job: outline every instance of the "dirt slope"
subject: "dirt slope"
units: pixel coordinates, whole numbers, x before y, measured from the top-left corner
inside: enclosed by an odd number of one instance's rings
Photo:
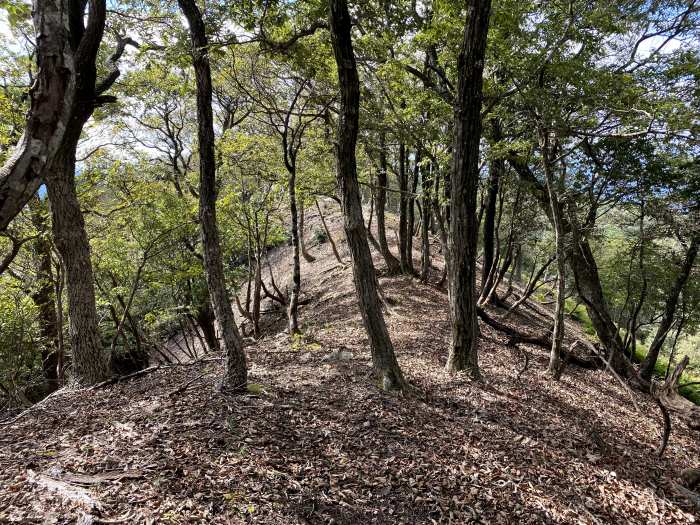
[[[626,392],[605,373],[568,368],[559,383],[548,381],[540,372],[546,368],[546,352],[529,346],[530,366],[519,378],[524,355],[506,346],[504,336],[482,325],[481,363],[486,381],[478,383],[443,373],[448,335],[445,292],[404,277],[379,279],[393,306],[387,319],[401,364],[419,394],[408,398],[380,392],[372,383],[368,347],[354,299],[350,269],[337,264],[327,244],[312,246],[309,233],[319,226],[311,213],[307,219],[310,251],[317,261],[302,266],[304,296],[312,300],[300,310],[306,340],[291,344],[282,332],[284,318],[273,312],[267,317],[267,335],[247,348],[255,394],[225,399],[215,388],[222,364],[214,358],[195,364],[162,369],[130,381],[92,391],[62,392],[9,426],[0,427],[0,522],[43,523],[211,523],[519,523],[694,523],[693,509],[674,492],[679,470],[699,461],[700,443],[677,422],[664,459],[654,457],[661,420],[655,406],[642,400],[637,411]],[[276,254],[276,271],[288,268],[288,247]],[[516,319],[524,327],[545,322],[534,315]],[[337,213],[331,220],[335,238],[341,240]],[[344,259],[350,261],[343,242],[338,242]]]

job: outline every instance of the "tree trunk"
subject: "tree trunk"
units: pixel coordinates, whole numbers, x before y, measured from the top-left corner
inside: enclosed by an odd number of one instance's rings
[[[415,161],[413,175],[411,183],[411,194],[407,196],[407,227],[406,250],[406,255],[408,266],[408,272],[414,275],[415,271],[413,263],[413,238],[415,226],[415,196],[420,175],[420,169],[421,155],[420,148],[417,148],[415,154]]]
[[[79,129],[75,129],[73,139],[65,147],[61,155],[56,157],[51,169],[46,174],[45,180],[51,207],[54,243],[61,257],[65,274],[68,299],[69,325],[69,332],[71,344],[73,378],[78,384],[89,385],[105,380],[110,374],[110,356],[103,348],[99,332],[95,298],[93,271],[90,256],[90,246],[75,186],[75,157],[78,139],[82,124]]]
[[[47,235],[47,227],[39,199],[36,198],[30,202],[32,222],[39,235],[33,244],[34,260],[37,278],[37,288],[31,296],[39,312],[39,329],[44,342],[41,353],[43,375],[46,386],[46,394],[51,393],[59,388],[59,353],[58,336],[59,330],[54,293],[55,286],[52,268],[51,245]]]
[[[306,249],[305,239],[304,232],[304,226],[305,212],[303,202],[299,209],[299,238],[300,248],[301,254],[307,262],[315,262],[315,257],[308,253]]]
[[[698,251],[700,241],[700,237],[696,233],[692,238],[686,253],[680,270],[666,299],[663,316],[649,350],[642,363],[640,371],[640,375],[646,380],[650,380],[653,374],[658,357],[664,342],[673,324],[679,297],[691,273]]]
[[[381,387],[386,390],[405,388],[405,382],[397,361],[380,306],[378,283],[371,257],[362,212],[356,166],[356,148],[360,95],[359,80],[351,37],[351,20],[346,0],[329,0],[329,23],[334,54],[337,66],[341,99],[341,110],[338,126],[336,148],[336,163],[337,177],[342,199],[345,231],[352,259],[354,281],[362,318],[367,332],[372,353],[373,366]]]
[[[491,270],[494,262],[494,242],[495,234],[496,214],[501,176],[505,170],[504,160],[500,159],[492,159],[489,165],[489,173],[487,197],[484,213],[483,246],[484,250],[483,256],[481,286],[482,292],[490,290],[496,273]],[[500,122],[496,119],[492,119],[493,133],[493,141],[497,142],[502,139],[502,135],[500,127]]]
[[[408,250],[408,237],[410,233],[408,229],[408,175],[405,144],[402,142],[399,146],[399,166],[398,175],[399,197],[399,242],[400,268],[402,273],[410,273],[410,266]]]
[[[97,104],[107,101],[98,96],[112,84],[109,83],[96,93],[96,70],[95,61],[104,30],[107,3],[103,0],[90,0],[87,4],[89,11],[85,17],[86,2],[64,2],[60,0],[38,0],[33,3],[33,22],[36,36],[36,77],[29,93],[29,108],[24,132],[12,154],[0,169],[0,230],[4,229],[36,192],[49,169],[56,164],[55,158],[66,151],[66,141],[72,142],[76,125],[81,128]]]
[[[481,109],[484,61],[489,23],[490,0],[468,0],[465,28],[458,63],[459,72],[455,113],[451,185],[449,242],[450,256],[449,298],[452,328],[452,340],[447,362],[447,369],[453,372],[465,370],[475,377],[480,377],[477,350],[478,337],[476,280],[477,230],[476,210],[478,183],[479,144],[481,135]]]
[[[564,233],[562,218],[562,204],[559,199],[559,195],[562,190],[563,181],[559,181],[558,187],[555,187],[552,160],[554,156],[554,149],[553,138],[549,130],[542,130],[540,141],[541,145],[546,186],[549,198],[552,220],[554,229],[557,267],[557,290],[550,358],[547,372],[552,378],[558,380],[561,372],[561,350],[564,334],[565,286],[566,275]]]
[[[207,293],[204,301],[195,312],[195,319],[202,332],[207,348],[203,350],[213,353],[219,353],[221,349],[216,333],[214,313],[211,306],[211,302]]]
[[[585,305],[593,326],[601,343],[606,349],[609,355],[611,367],[621,376],[627,378],[635,375],[634,369],[622,352],[623,345],[617,328],[609,312],[598,273],[597,265],[588,241],[582,232],[574,205],[567,208],[568,221],[563,217],[563,230],[571,232],[572,240],[566,247],[566,260],[568,261],[574,277],[577,293]],[[518,175],[523,184],[538,202],[541,208],[547,215],[552,220],[547,192],[524,161],[512,153],[508,158],[509,163]]]
[[[188,22],[192,41],[192,59],[196,77],[200,177],[199,198],[199,217],[202,234],[204,264],[209,292],[215,316],[219,326],[227,358],[226,371],[222,384],[222,390],[236,392],[245,391],[247,386],[247,372],[246,359],[234,317],[226,287],[218,228],[216,218],[216,174],[215,143],[212,106],[212,85],[206,31],[201,13],[194,0],[178,0],[179,5]]]
[[[298,308],[300,289],[300,237],[297,211],[296,192],[296,172],[294,160],[287,164],[289,176],[288,181],[288,188],[290,205],[291,223],[291,231],[293,251],[293,261],[292,284],[287,313],[288,315],[288,331],[290,335],[294,335],[300,332],[298,324]]]
[[[421,267],[420,278],[422,282],[427,282],[430,268],[430,244],[429,231],[431,218],[432,198],[432,177],[429,168],[424,167],[421,171],[422,181],[422,204],[421,227]]]
[[[323,214],[320,206],[316,198],[315,202],[319,215],[321,221],[329,241],[333,253],[336,259],[340,264],[344,264],[344,263],[337,249],[336,245],[329,229],[326,223],[325,218]]]
[[[377,183],[378,187],[375,196],[375,205],[377,224],[377,238],[381,253],[387,266],[388,274],[394,275],[400,272],[400,262],[391,252],[388,246],[386,235],[385,210],[386,206],[386,189],[388,184],[387,173],[387,160],[385,138],[383,131],[380,136],[379,169],[377,175]]]

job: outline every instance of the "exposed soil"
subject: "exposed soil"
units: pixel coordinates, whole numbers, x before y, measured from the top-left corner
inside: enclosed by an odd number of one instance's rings
[[[381,392],[372,381],[366,336],[357,310],[350,268],[337,264],[327,243],[315,246],[309,232],[320,227],[315,212],[306,216],[308,249],[317,261],[302,263],[303,295],[311,301],[300,309],[304,338],[291,343],[284,333],[283,311],[268,313],[264,337],[247,347],[253,394],[224,398],[215,388],[223,367],[217,357],[187,365],[159,369],[131,380],[93,390],[61,391],[13,423],[0,427],[0,522],[43,523],[255,523],[285,524],[308,523],[634,523],[675,524],[696,522],[691,505],[676,493],[678,472],[700,460],[700,442],[677,420],[663,460],[654,456],[662,425],[656,405],[638,397],[638,410],[628,394],[607,372],[567,368],[561,381],[555,383],[544,376],[548,356],[543,349],[523,345],[520,350],[507,346],[506,337],[483,324],[480,352],[483,383],[443,372],[449,334],[445,291],[407,277],[379,279],[391,305],[387,320],[401,366],[416,390],[409,397]],[[547,326],[546,309],[540,315],[529,308],[509,320],[523,329]],[[337,211],[328,219],[342,255],[349,264]],[[277,280],[284,282],[283,271],[289,267],[289,248],[276,253]],[[439,280],[441,259],[436,256],[432,282]],[[572,321],[568,338],[583,337]],[[530,365],[517,379],[523,368],[525,351]],[[337,205],[326,203],[328,213]]]

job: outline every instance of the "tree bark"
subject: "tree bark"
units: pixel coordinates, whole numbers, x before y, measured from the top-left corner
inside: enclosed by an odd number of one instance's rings
[[[458,63],[459,72],[455,112],[451,186],[449,244],[450,256],[449,281],[449,296],[452,330],[452,340],[447,362],[447,371],[466,371],[475,378],[480,377],[477,349],[478,338],[476,281],[477,230],[476,207],[478,184],[479,145],[481,134],[481,110],[484,61],[489,23],[490,0],[467,0],[467,15]]]
[[[383,131],[380,136],[379,164],[379,169],[377,175],[377,183],[378,187],[375,196],[375,205],[377,224],[377,238],[381,253],[387,266],[387,270],[390,275],[394,275],[400,272],[400,262],[391,252],[388,246],[386,235],[385,208],[386,208],[386,190],[388,182],[387,175],[387,169],[388,165],[386,152],[385,135]]]
[[[212,84],[208,48],[208,41],[202,15],[194,0],[178,0],[179,5],[188,22],[192,43],[192,60],[196,78],[200,177],[199,198],[199,217],[202,235],[204,264],[209,292],[215,316],[219,326],[227,359],[225,375],[221,386],[222,390],[234,392],[246,391],[247,386],[247,373],[246,358],[233,314],[226,286],[216,214],[216,166],[212,103]]]
[[[306,247],[304,232],[304,226],[305,212],[303,202],[299,209],[299,234],[300,250],[301,254],[307,262],[315,262],[315,257],[308,253]]]
[[[421,231],[421,267],[420,278],[422,282],[427,282],[430,268],[430,244],[429,231],[431,218],[432,198],[432,182],[431,169],[425,167],[421,170],[422,184],[422,200]]]
[[[206,344],[207,348],[203,350],[213,353],[217,353],[220,352],[221,348],[216,334],[214,313],[211,306],[211,302],[207,293],[203,300],[205,301],[195,310],[195,320],[202,331],[204,340]]]
[[[288,186],[291,220],[291,229],[293,253],[293,261],[292,284],[287,313],[288,315],[288,331],[291,336],[299,333],[298,314],[298,307],[300,291],[300,238],[298,220],[298,215],[296,197],[296,169],[294,159],[290,163],[285,157],[288,173]]]
[[[107,83],[101,91],[96,91],[96,72],[95,61],[104,30],[107,3],[103,0],[90,0],[87,4],[89,11],[85,18],[85,2],[64,2],[60,0],[36,0],[33,4],[33,22],[36,35],[36,49],[37,71],[35,81],[29,92],[29,108],[24,132],[12,154],[0,170],[0,230],[4,230],[39,188],[46,171],[55,164],[54,160],[65,148],[65,139],[72,140],[73,129],[85,122],[84,112],[88,111],[88,117],[95,105],[105,101],[100,99],[101,92],[107,89],[112,83]]]
[[[54,243],[61,257],[65,274],[68,301],[69,323],[69,333],[71,344],[73,378],[78,384],[91,385],[107,379],[110,374],[110,355],[103,347],[99,331],[89,242],[75,184],[75,156],[81,126],[75,130],[72,139],[55,159],[51,169],[46,174],[45,180],[51,207]]]
[[[494,241],[495,235],[496,213],[501,176],[505,170],[504,160],[499,158],[490,160],[487,199],[484,214],[483,245],[484,251],[483,256],[481,286],[482,292],[490,290],[495,276],[492,267],[494,263]],[[499,121],[496,119],[492,119],[492,136],[494,142],[502,141],[502,134]]]
[[[664,342],[673,324],[679,297],[691,273],[697,255],[700,242],[700,237],[696,233],[692,238],[687,250],[679,272],[671,288],[667,297],[662,318],[648,352],[641,365],[640,372],[641,377],[646,380],[650,380],[652,375],[660,352]]]
[[[351,36],[351,20],[346,0],[329,0],[329,23],[333,50],[338,71],[341,105],[336,144],[336,162],[337,178],[342,200],[345,231],[353,265],[353,276],[361,314],[367,332],[372,353],[373,366],[379,380],[380,387],[386,390],[405,388],[405,382],[397,361],[380,306],[378,283],[371,257],[362,212],[356,166],[356,148],[360,95],[359,80]]]
[[[408,237],[410,234],[408,230],[408,175],[405,144],[402,141],[399,145],[399,167],[398,174],[399,198],[399,244],[400,266],[401,272],[406,274],[410,272],[410,266],[408,250]]]

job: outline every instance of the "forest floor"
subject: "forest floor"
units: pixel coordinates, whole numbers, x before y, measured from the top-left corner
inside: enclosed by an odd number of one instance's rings
[[[368,346],[356,304],[350,267],[337,264],[327,243],[313,246],[310,232],[318,228],[318,218],[309,213],[307,237],[315,262],[302,262],[303,296],[309,300],[300,310],[304,337],[291,343],[284,333],[284,311],[268,313],[262,338],[247,347],[252,387],[249,395],[227,398],[216,391],[223,364],[215,356],[184,366],[165,367],[128,381],[93,390],[61,391],[11,424],[0,426],[0,523],[324,523],[347,524],[384,523],[629,523],[652,524],[694,523],[698,517],[677,490],[678,473],[700,459],[700,442],[677,420],[663,459],[655,457],[661,429],[660,413],[652,402],[638,397],[636,401],[606,372],[567,367],[559,383],[546,379],[547,351],[524,345],[520,351],[506,345],[506,337],[483,324],[479,358],[485,380],[478,382],[443,372],[449,335],[446,292],[408,277],[379,278],[392,306],[386,317],[400,364],[416,391],[408,396],[381,392],[372,381]],[[524,330],[549,325],[544,307],[508,318]],[[343,257],[349,263],[337,210],[328,220]],[[289,247],[277,249],[275,265],[280,283],[289,267]],[[568,339],[584,336],[570,321]],[[525,351],[530,365],[523,371]],[[432,283],[441,276],[436,268]]]

